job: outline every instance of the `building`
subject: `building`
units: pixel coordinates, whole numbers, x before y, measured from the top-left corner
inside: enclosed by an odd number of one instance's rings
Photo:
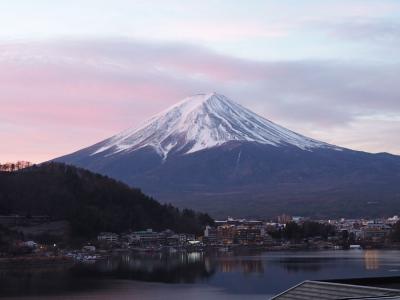
[[[272,239],[267,233],[267,227],[263,221],[255,220],[237,219],[229,218],[224,221],[217,221],[215,228],[207,226],[204,232],[204,237],[203,242],[210,245],[255,245],[261,245],[267,243],[271,243]]]
[[[235,240],[236,240],[238,244],[245,245],[256,245],[263,244],[264,242],[265,237],[266,233],[264,228],[259,226],[246,226],[242,225],[236,227],[236,231]]]
[[[136,231],[129,234],[129,242],[135,244],[137,244],[143,246],[158,245],[162,242],[163,238],[167,239],[168,235],[169,234],[166,234],[162,235],[157,232],[156,232],[151,229],[146,229],[148,230],[140,231]],[[173,234],[172,230],[170,234]]]
[[[176,234],[172,235],[167,238],[166,244],[162,244],[168,246],[176,247],[181,245],[180,239],[180,235]]]
[[[380,221],[369,221],[361,230],[363,239],[366,240],[374,242],[382,242],[387,238],[391,231],[391,227]]]
[[[194,234],[181,234],[183,233],[179,234],[179,240],[181,244],[185,244],[189,242],[190,241],[194,241],[196,239]]]
[[[218,242],[225,245],[234,244],[235,239],[236,235],[236,225],[231,225],[225,224],[227,225],[218,226],[217,229],[217,238]]]
[[[153,235],[151,238],[148,233],[149,231],[148,229],[146,234],[143,236],[146,240],[145,240],[142,238],[143,241],[151,243],[152,242],[155,244],[164,245],[168,245],[168,239],[174,236],[175,234],[175,232],[169,229],[167,229],[159,233],[157,233],[153,231]],[[153,239],[153,241],[150,240]]]
[[[209,244],[216,244],[217,242],[217,229],[207,225],[204,231],[204,235],[203,242]]]
[[[117,243],[119,240],[119,235],[115,233],[107,232],[103,232],[98,235],[97,240],[100,241],[111,243]]]
[[[284,214],[281,215],[277,217],[277,222],[280,224],[284,224],[288,223],[292,221],[292,217],[288,215]]]

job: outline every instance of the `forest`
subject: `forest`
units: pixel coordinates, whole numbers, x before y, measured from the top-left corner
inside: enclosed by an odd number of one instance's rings
[[[0,215],[7,215],[16,214],[28,216],[39,215],[49,216],[53,220],[65,220],[69,222],[71,227],[71,233],[75,236],[92,237],[102,231],[109,231],[118,233],[130,230],[140,230],[150,228],[157,230],[169,229],[184,233],[200,233],[206,224],[212,224],[213,220],[209,215],[186,209],[181,210],[168,204],[161,204],[143,193],[138,189],[130,188],[125,184],[102,175],[96,174],[86,170],[63,164],[51,162],[39,165],[34,165],[11,172],[7,171],[0,171]]]

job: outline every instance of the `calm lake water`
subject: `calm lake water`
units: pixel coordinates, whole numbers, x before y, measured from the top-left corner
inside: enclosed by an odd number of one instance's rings
[[[265,299],[284,290],[293,285],[307,279],[329,279],[382,276],[400,276],[400,251],[358,250],[343,251],[295,252],[272,252],[237,254],[230,253],[210,254],[196,253],[167,255],[126,255],[116,256],[94,264],[70,267],[46,268],[34,270],[18,268],[12,270],[0,269],[0,297],[14,299],[137,299],[145,300],[182,299]]]

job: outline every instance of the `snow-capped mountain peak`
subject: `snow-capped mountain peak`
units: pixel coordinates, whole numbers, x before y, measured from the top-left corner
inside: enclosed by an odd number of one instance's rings
[[[315,148],[325,148],[340,149],[340,148],[300,135],[261,117],[224,96],[216,93],[200,94],[185,99],[153,117],[138,128],[126,130],[101,143],[99,148],[91,155],[103,153],[107,156],[126,151],[132,151],[149,146],[154,148],[165,159],[171,151],[187,154],[221,145],[227,142],[234,141],[253,142],[275,146],[292,145],[305,150],[311,150]]]

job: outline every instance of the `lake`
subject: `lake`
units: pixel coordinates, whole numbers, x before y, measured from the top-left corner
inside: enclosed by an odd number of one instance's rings
[[[331,279],[385,276],[400,276],[400,251],[378,250],[341,250],[337,251],[287,252],[235,253],[216,253],[212,254],[196,253],[166,255],[156,254],[126,254],[111,257],[93,264],[78,265],[71,267],[49,267],[32,270],[23,268],[0,269],[0,297],[16,299],[147,299],[151,300],[172,299],[219,299],[265,299],[307,279]]]

